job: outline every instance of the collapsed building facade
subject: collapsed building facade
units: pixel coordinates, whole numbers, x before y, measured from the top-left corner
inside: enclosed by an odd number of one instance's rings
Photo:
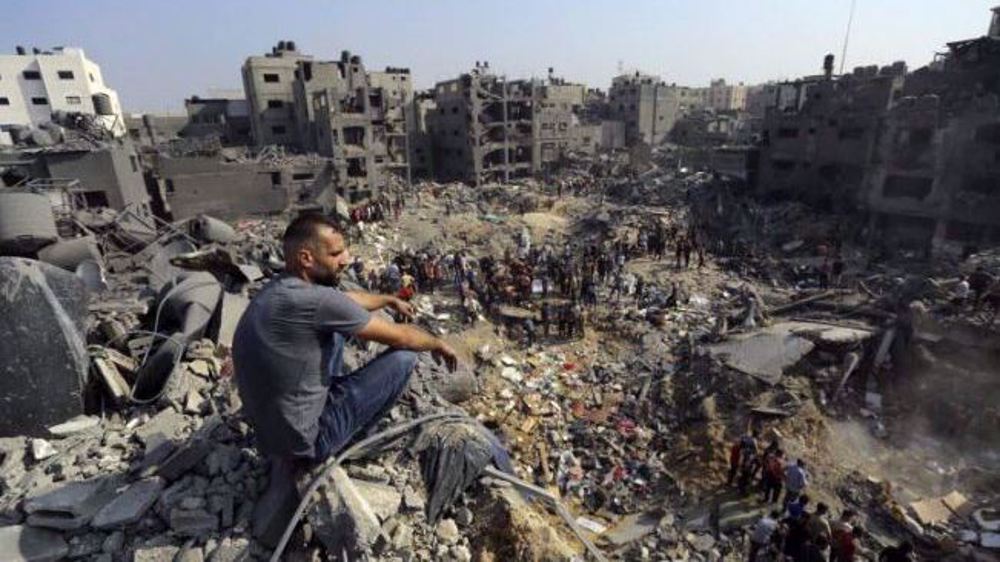
[[[824,75],[781,85],[767,113],[760,150],[758,192],[768,198],[790,196],[833,209],[861,209],[869,214],[871,240],[882,240],[887,247],[902,247],[933,253],[965,253],[1000,240],[1000,209],[996,200],[1000,174],[997,164],[997,147],[1000,137],[1000,30],[996,8],[988,36],[948,44],[948,50],[929,65],[909,74],[902,62],[886,67],[859,67],[846,76],[832,76],[833,56],[827,55]]]
[[[17,131],[50,123],[54,112],[74,113],[91,116],[98,123],[116,136],[124,135],[127,130],[116,91],[104,84],[100,66],[87,58],[82,49],[70,47],[57,47],[50,50],[33,49],[31,53],[19,45],[14,55],[0,55],[0,77],[4,78],[0,86],[0,144],[14,144]]]
[[[414,120],[412,86],[408,69],[391,67],[382,72],[368,72],[359,56],[344,50],[337,61],[320,61],[299,52],[293,41],[280,41],[268,55],[249,57],[243,67],[244,86],[250,109],[251,128],[256,146],[279,145],[295,152],[314,152],[331,159],[336,170],[337,193],[353,201],[377,195],[384,188],[392,175],[410,180],[408,133]]]
[[[434,90],[434,111],[428,114],[427,127],[432,140],[436,173],[440,179],[466,181],[476,185],[542,173],[546,167],[555,163],[569,151],[594,152],[601,143],[602,133],[600,123],[582,124],[579,117],[585,101],[586,87],[580,84],[572,84],[550,75],[547,81],[525,80],[510,80],[492,73],[487,63],[477,64],[473,70],[455,79],[438,83]]]

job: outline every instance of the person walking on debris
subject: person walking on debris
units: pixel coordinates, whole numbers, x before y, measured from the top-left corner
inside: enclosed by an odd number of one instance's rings
[[[748,562],[757,562],[762,558],[760,555],[771,548],[775,536],[779,526],[780,511],[774,510],[767,515],[762,516],[757,522],[751,531],[750,542],[750,547],[748,557]]]
[[[536,338],[536,327],[533,318],[529,316],[524,319],[523,324],[523,328],[525,339],[525,343],[526,347],[530,348],[534,346]]]
[[[255,296],[237,325],[232,353],[236,382],[245,413],[256,434],[256,445],[260,452],[291,472],[332,456],[390,409],[406,387],[420,351],[429,351],[453,371],[457,365],[457,353],[444,341],[410,325],[395,324],[371,312],[390,308],[405,317],[413,317],[414,307],[393,296],[337,289],[340,276],[351,260],[343,235],[334,223],[320,215],[306,214],[295,219],[284,232],[285,273],[271,281]],[[351,374],[341,373],[345,342],[351,337],[382,343],[390,348]]]
[[[805,463],[802,459],[798,459],[795,463],[788,464],[785,470],[785,495],[783,504],[787,505],[801,495],[809,483],[809,476],[806,468]]]
[[[742,436],[739,441],[740,451],[740,463],[738,485],[741,494],[746,494],[748,487],[757,471],[760,469],[760,462],[758,454],[758,432],[754,430]]]
[[[808,536],[806,525],[808,515],[805,511],[805,506],[809,503],[809,498],[804,495],[797,501],[791,505],[798,507],[794,512],[789,505],[788,514],[784,521],[787,530],[783,547],[784,554],[794,560],[800,560],[801,555],[806,543]]]
[[[804,518],[808,515],[806,510],[810,500],[809,496],[806,494],[801,494],[798,499],[791,502],[785,505],[785,509],[790,518]]]
[[[542,302],[540,313],[540,320],[543,337],[548,338],[550,334],[550,325],[552,321],[552,308],[550,302]]]
[[[831,562],[854,562],[855,558],[859,551],[859,542],[862,531],[856,524],[857,513],[850,509],[845,509],[842,513],[840,518],[830,524],[831,530]]]
[[[737,440],[730,446],[729,457],[729,469],[727,481],[727,486],[732,486],[739,472],[742,447],[741,440]]]
[[[574,300],[571,307],[570,330],[570,335],[572,336],[578,333],[581,338],[585,335],[585,325],[584,312],[582,307],[578,301]]]
[[[784,467],[784,452],[780,449],[772,451],[767,451],[764,456],[762,474],[762,479],[764,502],[769,503],[774,503],[778,501],[781,495]]]
[[[806,525],[809,539],[815,543],[821,538],[825,539],[826,543],[829,544],[829,540],[831,536],[831,526],[828,518],[829,508],[824,502],[819,502],[814,512],[808,516]]]

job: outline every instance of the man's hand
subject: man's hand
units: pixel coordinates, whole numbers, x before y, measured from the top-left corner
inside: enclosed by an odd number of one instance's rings
[[[387,305],[407,319],[412,320],[415,316],[415,309],[413,305],[397,297],[392,297]]]
[[[432,350],[432,355],[435,361],[439,364],[443,361],[450,372],[454,372],[456,370],[458,360],[456,352],[446,343],[442,340],[438,340],[438,345],[436,349]]]

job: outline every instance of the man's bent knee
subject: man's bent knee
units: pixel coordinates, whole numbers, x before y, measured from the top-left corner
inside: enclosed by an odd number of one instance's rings
[[[401,349],[395,349],[387,353],[392,360],[392,365],[407,375],[411,373],[415,367],[419,353],[413,351]]]

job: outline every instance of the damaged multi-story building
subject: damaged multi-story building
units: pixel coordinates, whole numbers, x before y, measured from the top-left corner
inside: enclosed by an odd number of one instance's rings
[[[855,68],[852,73],[839,76],[833,74],[834,56],[826,55],[823,75],[806,77],[773,89],[775,99],[769,103],[761,135],[758,190],[770,198],[793,197],[809,201],[824,207],[847,209],[857,205],[882,122],[905,80],[906,66],[901,62],[881,68],[874,66]]]
[[[930,64],[909,74],[901,61],[887,67],[858,67],[851,74],[833,76],[833,55],[825,58],[825,74],[779,85],[768,110],[760,150],[757,191],[768,197],[792,197],[839,210],[861,209],[869,213],[871,239],[895,248],[910,248],[930,253],[943,252],[960,253],[1000,242],[1000,24],[1000,7],[994,8],[987,36],[949,43],[948,50]]]
[[[511,80],[493,73],[486,62],[477,64],[473,70],[455,79],[437,83],[434,89],[434,111],[427,115],[427,128],[432,138],[435,173],[440,179],[465,181],[476,185],[542,173],[571,151],[592,152],[601,144],[602,128],[601,123],[582,123],[580,117],[587,91],[585,85],[569,83],[550,74],[547,80]]]
[[[408,69],[389,67],[384,72],[367,71],[360,57],[344,50],[339,60],[322,61],[298,51],[293,41],[280,41],[268,55],[249,57],[243,67],[244,86],[250,109],[251,129],[256,146],[278,145],[294,152],[314,152],[331,159],[335,170],[336,192],[352,201],[369,197],[384,189],[393,176],[409,181],[409,134],[415,122],[411,77]]]
[[[610,118],[624,123],[626,140],[629,144],[642,142],[653,145],[663,142],[672,129],[682,110],[682,98],[687,98],[686,103],[693,104],[703,104],[702,96],[691,89],[668,84],[656,76],[635,72],[614,77],[608,96],[608,109]]]
[[[25,48],[18,46],[14,55],[0,55],[0,144],[13,144],[18,130],[38,127],[52,122],[54,112],[85,115],[115,136],[123,136],[127,130],[116,91],[105,85],[99,65],[88,59],[82,49],[71,47],[58,47],[48,50],[33,49],[30,53]]]
[[[875,145],[864,187],[864,205],[870,213],[871,232],[880,239],[899,248],[925,249],[933,253],[965,253],[1000,243],[1000,6],[993,10],[988,34],[974,39],[950,42],[947,50],[929,65],[909,74],[885,115]]]

